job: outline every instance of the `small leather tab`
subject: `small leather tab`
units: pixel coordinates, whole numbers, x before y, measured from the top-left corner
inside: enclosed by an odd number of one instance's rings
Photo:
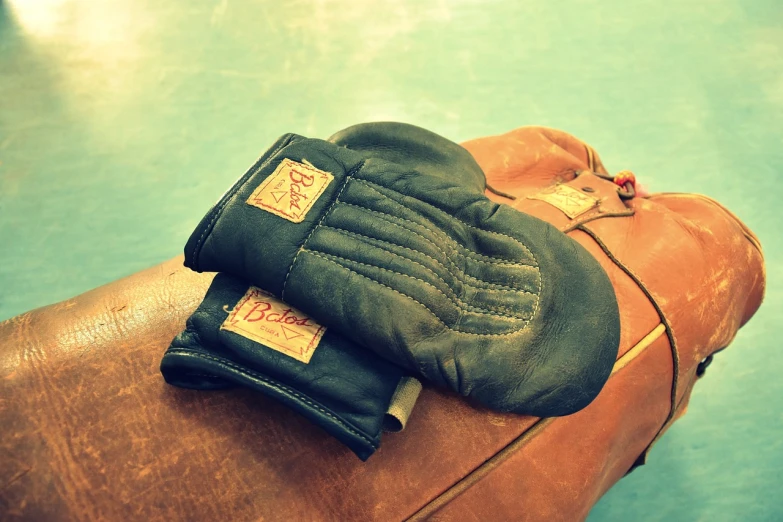
[[[403,376],[400,380],[391,400],[384,419],[383,426],[384,431],[389,432],[398,432],[404,429],[413,410],[423,386],[417,379],[407,376]]]
[[[536,194],[528,197],[531,199],[536,199],[544,201],[557,208],[572,219],[582,214],[595,207],[599,204],[599,199],[590,196],[565,184],[561,184],[546,189]]]

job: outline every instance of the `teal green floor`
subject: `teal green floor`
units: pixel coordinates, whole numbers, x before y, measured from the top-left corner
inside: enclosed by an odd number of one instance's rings
[[[682,521],[783,520],[783,352],[778,329],[783,315],[783,177],[783,3],[778,0],[698,0],[679,2],[608,0],[550,1],[302,0],[253,2],[230,0],[0,0],[0,319],[70,296],[175,256],[203,212],[276,136],[289,131],[321,137],[355,122],[392,119],[419,124],[457,140],[502,132],[528,123],[564,128],[594,145],[611,170],[632,169],[654,191],[697,191],[717,198],[743,218],[763,241],[768,266],[768,292],[765,304],[727,352],[720,355],[696,390],[688,413],[653,450],[649,463],[618,484],[594,509],[590,521]]]

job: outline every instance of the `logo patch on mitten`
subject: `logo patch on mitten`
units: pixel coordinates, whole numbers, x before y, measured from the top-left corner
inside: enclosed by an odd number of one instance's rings
[[[326,329],[305,314],[286,304],[263,290],[251,286],[240,301],[235,306],[221,326],[221,330],[226,330],[236,333],[295,359],[308,364]]]
[[[528,197],[530,199],[535,199],[544,201],[560,210],[572,219],[580,215],[598,205],[599,201],[597,198],[591,197],[567,185],[558,185]]]
[[[318,169],[313,166],[288,159],[284,159],[270,176],[259,186],[255,190],[248,199],[247,203],[267,211],[295,223],[299,223],[303,221],[307,213],[318,198],[334,178],[332,174]]]

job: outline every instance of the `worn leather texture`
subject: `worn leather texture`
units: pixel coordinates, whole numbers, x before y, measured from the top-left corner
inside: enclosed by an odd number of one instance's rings
[[[618,358],[610,378],[595,401],[573,416],[546,419],[498,413],[469,404],[456,395],[434,388],[425,388],[412,421],[403,433],[385,435],[383,446],[365,464],[311,423],[273,401],[243,389],[205,393],[166,386],[158,371],[159,358],[203,297],[212,276],[184,269],[180,258],[58,304],[32,311],[0,324],[0,423],[5,431],[0,441],[0,518],[11,520],[340,520],[490,520],[573,521],[583,519],[597,499],[643,457],[656,437],[685,411],[701,361],[727,345],[760,305],[764,289],[763,259],[756,238],[741,222],[712,200],[698,195],[664,194],[622,202],[613,185],[585,171],[606,172],[594,152],[576,138],[550,129],[530,127],[464,144],[486,172],[489,185],[517,198],[494,197],[552,222],[582,244],[606,268],[617,295],[622,329]],[[558,182],[594,189],[602,198],[599,207],[573,220],[544,201],[526,198]]]
[[[229,273],[268,291],[322,323],[419,376],[500,411],[543,416],[569,415],[589,404],[604,385],[617,354],[620,333],[619,314],[612,286],[600,264],[578,243],[544,221],[491,201],[483,193],[483,172],[466,149],[419,127],[396,123],[377,123],[356,127],[334,138],[335,143],[293,135],[283,135],[207,214],[191,236],[185,249],[186,265],[197,270]],[[286,159],[312,166],[335,177],[320,193],[309,194],[310,209],[299,223],[247,203],[250,197],[273,178]],[[305,169],[282,180],[281,197],[307,175]]]
[[[217,274],[203,301],[187,320],[185,330],[177,335],[161,360],[161,371],[167,383],[192,389],[211,390],[244,386],[272,397],[296,411],[328,432],[354,451],[364,461],[379,447],[386,414],[398,385],[405,374],[402,369],[328,330],[319,337],[308,361],[304,362],[247,335],[221,327],[234,309],[243,299],[250,285],[225,274]],[[277,323],[268,323],[277,336],[305,337],[303,333],[291,330],[282,331]],[[247,314],[253,322],[263,317],[250,306]],[[313,321],[305,316],[307,323]]]

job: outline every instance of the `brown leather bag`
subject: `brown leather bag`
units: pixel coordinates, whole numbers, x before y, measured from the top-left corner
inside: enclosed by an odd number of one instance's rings
[[[274,402],[245,390],[203,393],[165,386],[157,368],[162,353],[206,292],[211,276],[187,271],[179,258],[67,301],[24,314],[0,324],[0,423],[5,431],[0,443],[0,518],[34,520],[422,520],[581,520],[605,491],[644,458],[651,444],[683,413],[705,359],[726,346],[760,305],[764,288],[763,259],[757,238],[731,213],[705,196],[661,193],[647,198],[634,197],[612,181],[592,148],[560,131],[529,127],[500,136],[471,141],[465,144],[486,171],[491,197],[551,222],[589,249],[605,267],[615,286],[622,317],[621,347],[611,379],[596,400],[583,411],[564,418],[541,419],[496,413],[473,406],[447,392],[426,388],[405,432],[385,436],[381,449],[365,464],[320,430]]]

